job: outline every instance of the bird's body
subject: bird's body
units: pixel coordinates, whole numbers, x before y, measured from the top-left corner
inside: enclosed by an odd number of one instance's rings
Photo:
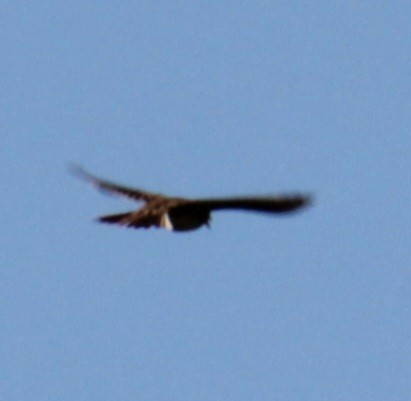
[[[271,197],[251,197],[204,199],[193,199],[174,197],[170,197],[120,185],[98,178],[77,167],[73,171],[91,183],[98,188],[102,190],[122,195],[137,201],[141,201],[145,203],[141,208],[130,212],[99,217],[97,221],[137,228],[144,228],[157,227],[175,231],[189,231],[199,228],[204,225],[209,225],[212,211],[221,210],[241,210],[271,213],[285,213],[292,212],[301,208],[309,203],[309,197],[300,195],[295,195]]]
[[[186,231],[195,229],[209,222],[210,218],[210,214],[208,211],[193,209],[190,207],[185,211],[184,206],[190,204],[184,200],[176,198],[168,198],[166,199],[156,199],[149,201],[146,205],[141,208],[131,212],[100,217],[98,220],[105,223],[114,223],[130,227],[139,228],[161,227],[169,230],[180,231]]]

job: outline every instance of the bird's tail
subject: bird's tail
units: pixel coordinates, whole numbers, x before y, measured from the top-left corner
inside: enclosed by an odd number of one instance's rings
[[[111,224],[128,225],[130,221],[131,216],[133,212],[128,212],[126,213],[115,214],[111,215],[101,216],[96,219],[98,222]]]
[[[159,227],[160,222],[159,217],[155,215],[145,214],[142,215],[137,212],[133,211],[129,212],[117,214],[102,216],[96,220],[103,223],[116,224],[128,227],[139,228],[148,228],[154,226]]]

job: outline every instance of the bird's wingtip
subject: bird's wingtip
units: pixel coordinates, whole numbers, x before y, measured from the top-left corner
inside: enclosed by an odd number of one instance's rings
[[[86,176],[87,174],[83,167],[73,162],[69,162],[68,165],[67,169],[69,173],[76,176],[81,178],[82,177],[84,178],[85,174]]]
[[[96,180],[96,178],[81,166],[75,163],[69,163],[68,166],[68,172],[74,176],[89,182],[93,184]]]
[[[314,205],[315,203],[315,197],[313,193],[310,193],[304,196],[304,206],[308,206],[310,207]]]

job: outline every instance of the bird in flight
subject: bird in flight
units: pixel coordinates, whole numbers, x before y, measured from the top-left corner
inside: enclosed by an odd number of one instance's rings
[[[197,229],[204,225],[210,226],[211,212],[222,210],[235,210],[250,211],[277,214],[283,214],[293,212],[306,206],[310,203],[310,198],[299,194],[282,196],[264,197],[233,197],[227,198],[193,199],[177,197],[171,197],[134,188],[123,186],[97,177],[77,166],[72,166],[73,173],[89,182],[100,190],[124,196],[133,200],[145,202],[142,207],[134,211],[123,213],[102,216],[96,219],[100,222],[135,228],[148,228],[152,227],[163,228],[174,231],[187,231]]]

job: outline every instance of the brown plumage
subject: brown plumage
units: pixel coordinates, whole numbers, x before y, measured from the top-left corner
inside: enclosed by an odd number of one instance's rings
[[[225,210],[240,210],[279,214],[293,212],[309,204],[310,200],[308,196],[296,195],[269,197],[246,197],[203,199],[191,199],[166,196],[120,185],[97,177],[78,167],[73,167],[73,173],[86,180],[101,190],[122,195],[133,200],[145,202],[143,206],[135,211],[98,217],[99,222],[115,224],[136,228],[160,227],[175,231],[185,231],[197,229],[203,225],[209,225],[212,211]]]

